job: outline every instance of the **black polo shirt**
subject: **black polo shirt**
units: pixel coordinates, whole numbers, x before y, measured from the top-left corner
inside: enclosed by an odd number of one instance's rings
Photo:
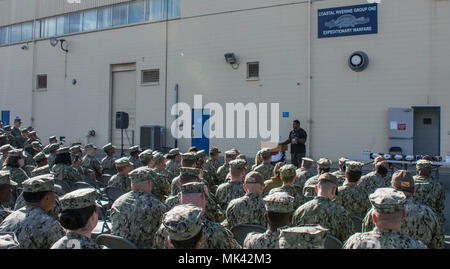
[[[306,153],[306,148],[305,144],[297,143],[292,143],[291,141],[291,153]],[[289,133],[289,137],[293,134],[296,138],[305,139],[305,143],[306,142],[307,136],[307,134],[305,130],[301,128],[298,131],[294,130],[293,130]]]

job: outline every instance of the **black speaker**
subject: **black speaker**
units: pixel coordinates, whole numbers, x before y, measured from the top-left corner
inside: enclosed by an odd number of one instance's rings
[[[116,112],[116,129],[127,129],[129,125],[129,117],[128,113],[124,112]]]

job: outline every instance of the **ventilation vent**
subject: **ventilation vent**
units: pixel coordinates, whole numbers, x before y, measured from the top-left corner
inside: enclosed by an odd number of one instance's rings
[[[46,89],[47,87],[47,75],[38,75],[37,78],[37,89]]]
[[[249,62],[251,63],[247,63],[247,79],[258,79],[259,77],[259,62]]]
[[[154,69],[152,70],[143,70],[142,73],[142,84],[153,83],[159,83],[160,76],[160,72],[159,69]]]

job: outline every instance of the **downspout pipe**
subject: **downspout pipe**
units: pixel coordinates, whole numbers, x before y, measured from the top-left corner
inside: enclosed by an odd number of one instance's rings
[[[311,155],[312,151],[312,145],[311,141],[312,135],[312,127],[311,106],[311,10],[312,0],[308,0],[308,33],[308,57],[307,78],[307,82],[308,80],[307,87],[307,94],[308,98],[307,111],[307,126],[309,134],[308,133],[309,141],[309,146],[307,152],[307,156],[314,157]]]

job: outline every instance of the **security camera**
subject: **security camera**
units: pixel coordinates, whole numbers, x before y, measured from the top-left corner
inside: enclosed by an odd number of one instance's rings
[[[21,46],[21,49],[24,50],[28,50],[28,45],[25,45]]]

